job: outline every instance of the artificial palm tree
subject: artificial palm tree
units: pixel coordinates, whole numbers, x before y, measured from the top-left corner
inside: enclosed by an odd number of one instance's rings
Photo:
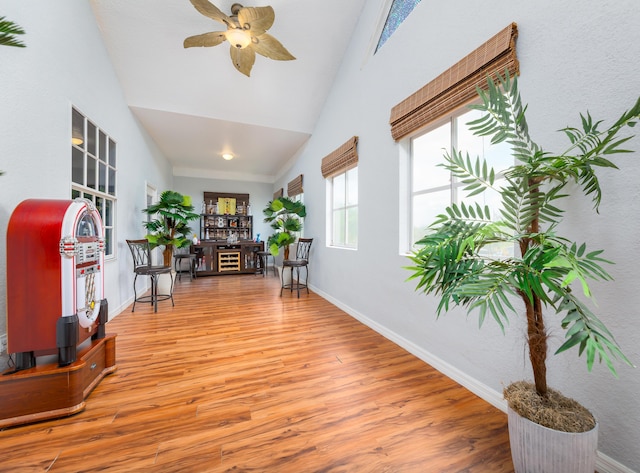
[[[19,47],[25,47],[25,44],[14,35],[25,34],[25,31],[18,25],[11,21],[5,19],[5,17],[0,17],[0,45]]]
[[[164,246],[163,255],[164,265],[170,267],[174,248],[180,248],[188,246],[191,242],[190,236],[193,232],[189,226],[189,222],[200,217],[195,213],[190,196],[185,196],[175,191],[167,190],[161,194],[159,201],[142,210],[146,214],[155,217],[151,220],[142,223],[148,233],[145,238],[149,241],[151,248]]]
[[[570,193],[580,192],[592,198],[596,212],[603,197],[596,170],[600,168],[618,168],[610,159],[612,155],[628,152],[620,147],[632,137],[619,137],[620,132],[636,123],[640,115],[640,99],[611,126],[601,131],[601,122],[593,120],[589,113],[581,116],[581,128],[566,128],[562,130],[570,140],[567,149],[557,155],[543,150],[530,136],[516,80],[507,75],[488,81],[488,91],[479,90],[482,104],[470,106],[483,112],[483,117],[468,124],[476,135],[491,137],[492,143],[508,142],[516,162],[504,172],[503,186],[497,184],[494,171],[480,158],[473,159],[457,150],[445,154],[443,166],[464,184],[469,197],[493,188],[501,197],[500,215],[490,215],[490,209],[477,204],[453,204],[430,225],[428,234],[416,243],[418,250],[412,254],[411,279],[417,281],[417,290],[439,296],[438,315],[454,306],[465,306],[469,312],[478,310],[480,325],[489,314],[503,330],[510,314],[519,315],[523,312],[526,318],[529,355],[536,390],[539,396],[546,397],[548,393],[546,366],[547,352],[547,328],[544,309],[563,315],[560,325],[566,332],[566,339],[556,354],[577,346],[580,354],[586,353],[586,365],[590,371],[595,360],[604,361],[612,373],[616,374],[612,359],[619,359],[631,365],[605,325],[573,292],[574,283],[579,283],[584,297],[591,298],[590,280],[612,280],[603,266],[610,262],[602,257],[603,250],[588,251],[585,243],[574,242],[560,235],[558,226],[565,212],[557,204]],[[497,243],[514,244],[520,253],[512,257],[492,258],[486,255],[487,246]],[[525,311],[514,303],[518,298]]]
[[[302,230],[302,220],[306,215],[306,207],[302,202],[293,200],[287,197],[279,197],[268,203],[263,212],[265,216],[264,221],[270,223],[275,232],[267,239],[267,246],[271,254],[275,256],[279,254],[279,249],[284,247],[284,259],[289,259],[289,245],[295,243],[296,239],[296,234]]]

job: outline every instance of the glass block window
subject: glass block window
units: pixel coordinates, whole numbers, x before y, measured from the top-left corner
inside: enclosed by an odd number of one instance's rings
[[[376,48],[374,54],[381,48],[383,44],[387,41],[400,25],[409,15],[420,1],[421,0],[393,0],[392,4]]]
[[[105,234],[105,257],[115,257],[115,233],[116,175],[116,155],[117,147],[114,140],[77,110],[72,107],[71,166],[72,181],[71,192],[71,199],[80,197],[93,201],[101,215]]]

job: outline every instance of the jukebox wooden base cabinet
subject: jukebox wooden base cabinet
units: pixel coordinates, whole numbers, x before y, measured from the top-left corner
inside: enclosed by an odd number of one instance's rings
[[[91,392],[105,376],[116,370],[115,355],[115,335],[107,335],[103,339],[94,340],[86,347],[81,347],[76,361],[61,368],[56,362],[49,363],[0,376],[0,428],[8,427],[72,415],[83,410],[85,406],[85,401]]]

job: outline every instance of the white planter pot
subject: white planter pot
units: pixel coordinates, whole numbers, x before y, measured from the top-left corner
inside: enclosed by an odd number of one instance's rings
[[[172,270],[170,275],[169,273],[161,274],[158,277],[158,282],[157,286],[158,290],[158,295],[168,295],[172,294],[172,282],[175,281],[175,272],[176,271]]]
[[[598,439],[598,424],[590,431],[582,433],[570,433],[558,431],[541,426],[521,416],[508,407],[508,425],[511,450],[515,473],[593,473],[595,469]]]
[[[282,266],[277,266],[278,274],[283,286],[287,286],[291,284],[291,269],[289,268],[285,271]]]

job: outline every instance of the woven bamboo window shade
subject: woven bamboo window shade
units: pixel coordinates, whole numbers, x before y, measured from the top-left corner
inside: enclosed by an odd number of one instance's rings
[[[330,177],[344,172],[358,165],[358,158],[357,149],[358,137],[354,136],[338,148],[322,159],[321,167],[321,171],[324,178]]]
[[[303,193],[303,175],[301,174],[288,183],[287,191],[288,197],[292,197]]]
[[[281,188],[273,194],[273,200],[277,199],[284,196],[283,195],[284,191],[283,188]]]
[[[519,74],[519,65],[516,55],[515,43],[518,34],[516,23],[512,23],[463,59],[410,96],[392,108],[390,117],[391,131],[393,138],[397,141],[470,101],[477,96],[476,87],[487,88],[487,76],[495,77],[497,73],[503,74],[507,69],[511,76]]]

